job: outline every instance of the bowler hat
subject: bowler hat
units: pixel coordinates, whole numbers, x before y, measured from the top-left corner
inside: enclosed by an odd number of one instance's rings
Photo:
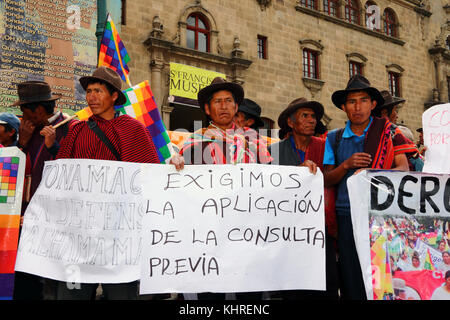
[[[204,105],[208,102],[207,99],[214,93],[218,91],[225,90],[229,91],[233,93],[235,99],[235,103],[241,104],[244,97],[244,91],[242,87],[237,83],[229,82],[224,79],[220,77],[217,77],[212,80],[211,84],[201,89],[198,93],[197,98],[200,107],[204,112]]]
[[[49,84],[43,81],[25,81],[17,85],[17,91],[19,100],[15,102],[12,106],[18,106],[31,103],[44,102],[57,100],[62,96],[58,95],[54,95],[51,93],[51,89]]]
[[[13,114],[9,113],[1,113],[0,116],[0,124],[7,124],[11,126],[16,132],[17,133],[19,132],[20,122],[19,118]]]
[[[93,72],[92,76],[85,76],[80,78],[79,81],[84,90],[86,90],[89,83],[93,80],[99,80],[107,83],[111,85],[118,93],[118,97],[115,102],[115,105],[121,105],[125,104],[127,100],[126,97],[122,91],[122,80],[118,73],[112,69],[105,66],[100,66]]]
[[[278,118],[278,123],[280,130],[278,134],[281,140],[285,137],[288,132],[292,131],[292,128],[288,124],[288,118],[300,108],[308,108],[312,109],[315,113],[317,121],[320,121],[323,116],[324,112],[324,108],[322,104],[318,102],[314,101],[309,101],[305,98],[301,97],[303,98],[298,98],[294,100],[288,105],[286,109],[282,111]]]
[[[245,97],[240,105],[239,104],[238,111],[239,111],[243,112],[253,117],[255,121],[255,127],[259,128],[264,126],[264,122],[262,120],[260,116],[261,114],[261,107],[254,101],[250,99],[246,98]]]
[[[332,95],[332,101],[336,107],[340,109],[345,104],[347,95],[352,92],[362,91],[366,91],[370,96],[373,100],[377,101],[377,108],[384,104],[384,99],[380,92],[376,88],[372,87],[367,79],[361,75],[357,74],[350,78],[345,89],[336,91]]]

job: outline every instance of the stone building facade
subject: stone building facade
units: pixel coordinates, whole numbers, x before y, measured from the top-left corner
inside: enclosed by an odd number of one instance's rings
[[[170,63],[174,62],[226,74],[227,79],[242,84],[245,90],[245,96],[256,101],[262,108],[262,115],[269,127],[277,128],[278,115],[292,100],[301,96],[319,101],[325,106],[325,120],[329,129],[344,126],[346,115],[332,104],[331,96],[334,91],[345,88],[351,72],[361,72],[379,90],[389,89],[396,95],[407,100],[400,109],[398,123],[402,123],[414,130],[421,126],[421,116],[424,110],[432,105],[449,101],[450,57],[449,43],[450,27],[450,7],[447,0],[379,0],[373,1],[357,0],[142,0],[124,2],[124,14],[121,35],[130,56],[130,77],[132,84],[148,79],[167,127],[173,130],[181,127],[190,130],[189,123],[196,119],[201,119],[201,113],[197,107],[173,102],[169,95],[170,73]],[[207,30],[206,37],[198,28],[188,34],[189,28],[197,18]],[[207,43],[196,47],[192,37],[195,33],[206,38]]]

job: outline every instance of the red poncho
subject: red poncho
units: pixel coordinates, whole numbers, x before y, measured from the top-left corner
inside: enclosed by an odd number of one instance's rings
[[[128,162],[149,163],[159,163],[157,153],[151,137],[148,131],[139,121],[126,115],[122,115],[111,120],[106,120],[100,117],[93,116],[89,119],[96,121],[98,126],[105,134],[119,153],[122,161]],[[70,129],[66,137],[62,142],[61,147],[55,159],[66,158],[79,158],[105,160],[116,160],[113,154],[88,126],[86,120],[73,125]]]

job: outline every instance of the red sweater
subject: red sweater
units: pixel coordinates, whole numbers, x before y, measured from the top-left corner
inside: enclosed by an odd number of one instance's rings
[[[159,163],[157,152],[151,137],[147,129],[137,120],[127,115],[123,115],[110,120],[106,120],[100,117],[94,116],[90,118],[96,122],[98,126],[105,134],[119,153],[122,161],[128,162],[147,163]],[[80,121],[71,127],[66,137],[63,141],[60,149],[55,159],[68,158],[79,158],[105,160],[116,160],[113,154],[88,126],[86,121]]]

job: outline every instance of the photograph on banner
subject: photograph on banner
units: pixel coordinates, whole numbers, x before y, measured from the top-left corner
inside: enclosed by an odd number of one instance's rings
[[[140,164],[135,163],[86,159],[62,159],[46,162],[41,182],[25,212],[15,270],[37,275],[47,278],[74,283],[119,283],[139,280],[141,243],[141,220],[145,209],[141,201],[141,189],[139,179],[141,169]]]
[[[140,290],[142,294],[159,293],[242,292],[303,289],[325,290],[325,229],[324,225],[323,176],[319,169],[316,175],[311,174],[306,167],[283,166],[252,164],[187,166],[181,171],[176,171],[173,166],[162,166],[146,164],[141,177],[152,177],[142,182],[143,197],[148,199],[142,226],[143,241]]]
[[[354,232],[359,254],[362,269],[370,297],[375,300],[450,300],[450,249],[450,176],[408,172],[370,171],[351,178],[348,184],[352,210],[356,214],[352,218],[355,222]],[[366,190],[361,200],[357,198],[357,190]],[[365,222],[368,227],[368,239],[363,239]],[[359,217],[355,217],[358,211]]]
[[[11,300],[13,296],[14,280],[14,269],[16,258],[19,235],[20,220],[22,204],[26,158],[24,153],[16,147],[2,147],[0,150],[0,300]]]

